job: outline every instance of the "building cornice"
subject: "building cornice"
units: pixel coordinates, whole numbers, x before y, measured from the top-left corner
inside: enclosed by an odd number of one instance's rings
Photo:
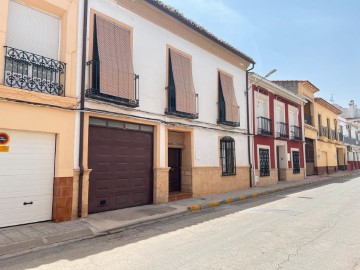
[[[111,0],[120,6],[159,26],[192,43],[236,66],[241,69],[246,70],[251,63],[255,63],[253,59],[247,56],[226,42],[221,40],[203,28],[174,10],[157,0],[132,1],[126,0]]]
[[[342,111],[329,103],[325,100],[321,98],[317,98],[319,97],[315,98],[315,102],[336,114],[339,115],[343,112]]]
[[[249,78],[252,83],[260,86],[276,95],[280,96],[287,99],[300,105],[304,105],[307,101],[289,90],[255,73],[250,73],[250,74]]]

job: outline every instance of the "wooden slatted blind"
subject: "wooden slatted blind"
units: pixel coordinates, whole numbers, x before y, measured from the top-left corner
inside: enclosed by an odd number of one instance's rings
[[[176,110],[182,112],[194,114],[196,113],[196,95],[193,82],[191,60],[187,57],[175,51],[170,49],[171,64],[175,86],[176,92]]]
[[[100,89],[101,93],[128,99],[135,99],[135,87],[134,74],[131,50],[131,34],[130,30],[121,27],[98,16],[96,16],[96,26],[98,51],[100,64]]]
[[[225,102],[226,111],[225,114],[226,121],[233,122],[239,122],[239,108],[236,99],[235,95],[235,91],[233,82],[233,78],[229,75],[223,72],[219,72],[220,74],[220,78],[222,91]]]

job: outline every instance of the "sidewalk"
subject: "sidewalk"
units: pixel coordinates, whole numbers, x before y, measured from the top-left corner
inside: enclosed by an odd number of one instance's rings
[[[78,220],[60,223],[46,222],[17,226],[0,229],[0,259],[18,255],[34,250],[42,249],[70,242],[118,232],[124,230],[129,227],[134,227],[177,216],[186,215],[192,212],[224,204],[264,195],[275,192],[298,187],[316,184],[337,178],[353,175],[359,175],[360,172],[341,172],[337,174],[322,176],[312,176],[300,181],[290,182],[280,182],[279,184],[265,187],[257,187],[249,189],[232,192],[182,200],[159,205],[149,205],[94,214],[86,218]]]

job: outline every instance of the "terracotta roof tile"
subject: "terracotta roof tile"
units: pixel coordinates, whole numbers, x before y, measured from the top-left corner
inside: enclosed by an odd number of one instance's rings
[[[338,115],[342,113],[342,111],[322,98],[316,97],[315,100],[315,102],[319,103],[319,104]]]
[[[176,9],[170,6],[163,3],[162,1],[158,0],[145,0],[145,1],[166,13],[184,24],[194,30],[208,38],[221,46],[247,61],[250,63],[255,64],[255,61],[250,57],[245,54],[230,44],[223,40],[217,37],[213,34],[192,20],[186,17],[180,12]]]

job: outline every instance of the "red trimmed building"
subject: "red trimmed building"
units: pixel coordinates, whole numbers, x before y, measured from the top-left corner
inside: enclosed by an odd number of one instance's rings
[[[293,181],[305,178],[304,154],[304,148],[303,109],[306,101],[290,91],[252,72],[249,76],[251,110],[252,118],[251,128],[253,136],[253,153],[252,158],[253,176],[255,180],[255,186],[261,186],[275,184],[281,181]]]

